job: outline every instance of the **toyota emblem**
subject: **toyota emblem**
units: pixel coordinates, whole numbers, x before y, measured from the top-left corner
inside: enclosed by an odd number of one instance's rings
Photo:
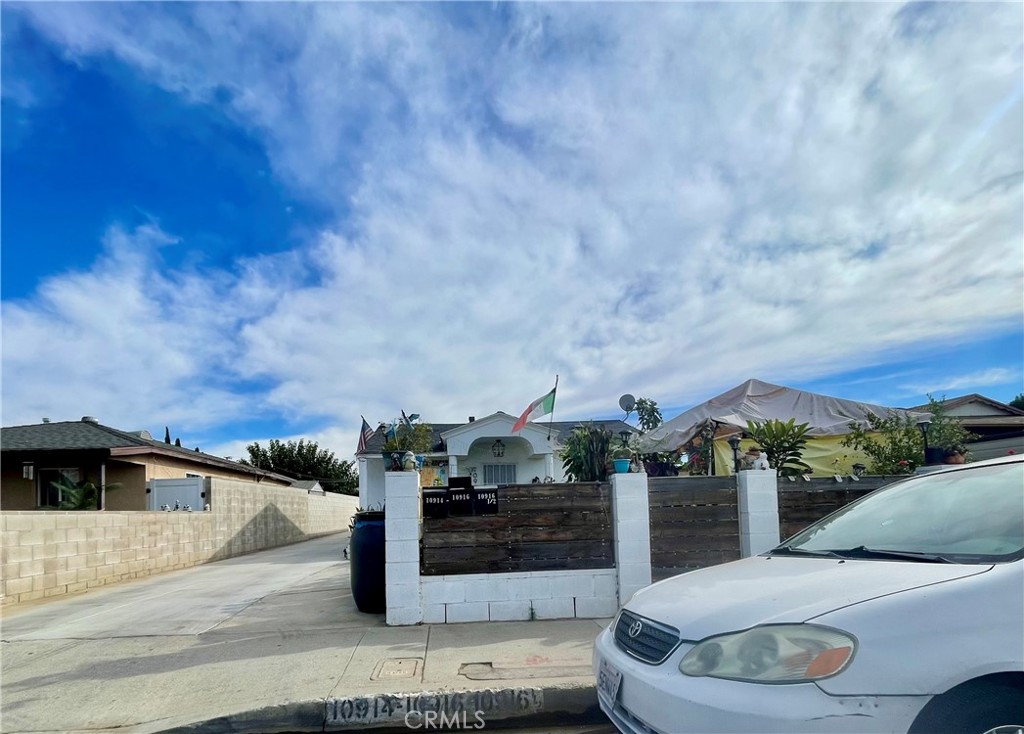
[[[630,626],[628,630],[628,634],[630,638],[635,638],[639,635],[643,628],[642,622],[636,619]]]

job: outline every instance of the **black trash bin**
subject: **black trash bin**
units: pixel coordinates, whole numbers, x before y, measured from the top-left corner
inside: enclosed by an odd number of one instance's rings
[[[354,517],[350,541],[350,578],[353,597],[358,609],[365,613],[382,613],[386,611],[385,559],[385,513],[381,511],[358,512]]]

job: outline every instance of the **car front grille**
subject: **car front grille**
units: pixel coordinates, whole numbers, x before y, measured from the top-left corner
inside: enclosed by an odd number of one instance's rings
[[[676,629],[633,613],[624,609],[620,614],[615,628],[614,637],[617,646],[628,654],[643,662],[654,665],[664,662],[680,642],[680,633]]]

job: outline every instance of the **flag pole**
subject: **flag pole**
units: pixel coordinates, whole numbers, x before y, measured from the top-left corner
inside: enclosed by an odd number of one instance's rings
[[[553,402],[551,416],[549,420],[549,424],[548,441],[550,441],[553,422],[554,404]],[[556,379],[555,384],[553,390],[554,398],[557,399],[558,374],[556,374]]]

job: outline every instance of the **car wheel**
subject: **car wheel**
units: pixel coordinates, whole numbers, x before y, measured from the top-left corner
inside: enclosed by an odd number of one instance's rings
[[[932,700],[922,711],[911,727],[909,734],[1024,734],[1024,690],[1009,683],[990,683],[976,684],[970,683],[958,687]]]

